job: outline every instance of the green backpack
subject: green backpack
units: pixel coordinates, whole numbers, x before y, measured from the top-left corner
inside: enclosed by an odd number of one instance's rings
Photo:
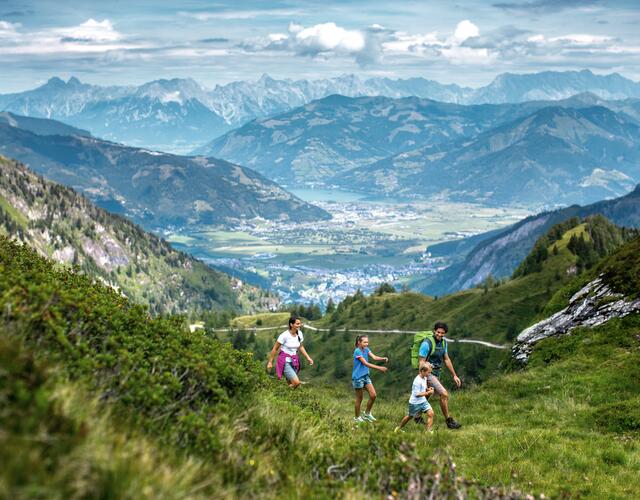
[[[431,344],[431,349],[427,358],[427,359],[432,355],[435,350],[435,339],[433,331],[423,331],[421,332],[415,333],[411,351],[411,355],[412,367],[416,369],[419,367],[419,353],[420,347],[422,343],[425,339],[429,339]]]

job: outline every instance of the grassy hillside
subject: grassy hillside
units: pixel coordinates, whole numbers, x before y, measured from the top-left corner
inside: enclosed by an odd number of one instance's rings
[[[0,234],[8,234],[35,247],[41,254],[68,265],[77,265],[85,272],[114,286],[138,303],[148,304],[152,312],[185,312],[189,310],[218,309],[226,308],[252,310],[257,309],[264,292],[250,287],[237,287],[237,281],[170,247],[167,243],[123,218],[106,212],[69,188],[47,181],[16,162],[0,157]]]
[[[0,434],[3,466],[0,470],[0,493],[13,497],[36,495],[58,498],[70,496],[124,497],[140,486],[136,494],[150,499],[165,494],[179,499],[188,496],[218,497],[257,496],[279,497],[294,489],[302,496],[328,497],[338,492],[357,497],[406,491],[412,479],[419,478],[425,486],[435,481],[435,474],[447,461],[422,463],[423,453],[389,432],[374,439],[377,443],[363,464],[362,450],[367,450],[371,440],[367,434],[355,432],[353,441],[344,440],[345,432],[354,431],[349,419],[333,418],[333,408],[343,402],[332,391],[294,393],[281,384],[274,386],[250,356],[199,333],[190,333],[179,317],[150,319],[143,308],[133,305],[111,289],[85,276],[57,268],[28,248],[0,237],[0,341],[2,422],[4,432]],[[454,475],[445,471],[449,479],[434,486],[436,491],[470,490],[482,492],[483,486],[457,483]]]
[[[464,428],[449,432],[437,413],[434,435],[410,423],[405,434],[392,432],[403,415],[413,373],[397,382],[400,396],[394,397],[390,388],[381,388],[375,410],[378,422],[357,427],[352,424],[352,392],[346,384],[325,386],[313,381],[295,392],[269,380],[249,356],[198,332],[190,333],[179,318],[150,319],[143,309],[86,276],[59,269],[30,250],[0,237],[0,404],[0,459],[0,496],[61,498],[70,496],[168,498],[304,497],[319,498],[423,497],[524,498],[522,491],[554,497],[633,498],[640,494],[636,478],[640,472],[640,420],[637,381],[640,377],[639,314],[537,345],[527,369],[500,376],[452,394],[451,405]],[[625,245],[602,265],[621,278],[626,255],[640,255],[640,238]],[[327,370],[327,362],[316,355],[317,370]],[[636,294],[640,285],[634,281],[627,289]]]

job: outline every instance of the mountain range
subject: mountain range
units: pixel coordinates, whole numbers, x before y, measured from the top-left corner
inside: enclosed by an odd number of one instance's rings
[[[581,94],[561,101],[536,101],[514,104],[459,105],[412,97],[406,98],[330,96],[285,113],[249,123],[217,139],[198,151],[202,155],[219,157],[254,168],[271,179],[322,183],[371,194],[415,198],[444,195],[463,201],[483,201],[493,204],[522,204],[535,207],[590,202],[627,193],[640,179],[639,159],[640,153],[639,114],[640,100],[605,101],[592,94]]]
[[[210,91],[189,78],[153,81],[139,86],[102,86],[85,84],[73,77],[66,82],[55,76],[38,88],[23,92],[0,95],[0,109],[21,115],[55,119],[90,130],[93,135],[118,142],[179,153],[185,153],[203,145],[220,135],[247,122],[288,111],[312,101],[334,94],[352,97],[367,96],[407,97],[411,96],[461,104],[514,103],[535,100],[552,100],[563,99],[582,92],[590,92],[604,99],[621,99],[640,96],[640,84],[616,74],[597,75],[588,70],[560,72],[546,72],[530,74],[500,74],[488,85],[475,89],[440,83],[420,77],[407,79],[371,78],[365,79],[352,75],[316,80],[276,80],[264,74],[258,81],[240,81],[217,86]]]
[[[130,147],[90,137],[80,130],[74,132],[51,120],[26,120],[5,114],[5,120],[0,119],[0,154],[19,160],[41,175],[81,191],[103,208],[122,214],[147,227],[162,228],[169,225],[210,224],[224,224],[247,218],[284,219],[295,221],[305,221],[331,218],[328,213],[295,197],[261,175],[246,168],[213,158],[190,158]]]

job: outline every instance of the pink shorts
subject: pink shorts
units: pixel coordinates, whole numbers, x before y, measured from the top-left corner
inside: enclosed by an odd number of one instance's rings
[[[434,389],[434,393],[440,395],[445,394],[446,390],[439,380],[435,375],[431,374],[427,377],[427,381],[428,387],[433,387]]]

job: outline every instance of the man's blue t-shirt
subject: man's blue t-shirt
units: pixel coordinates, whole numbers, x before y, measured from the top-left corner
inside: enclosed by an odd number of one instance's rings
[[[362,357],[368,362],[369,349],[365,347],[364,351],[359,348],[356,348],[353,355],[354,363],[352,374],[352,379],[354,380],[369,374],[369,368],[360,361],[357,357]]]
[[[444,355],[448,353],[448,347],[444,339],[440,340],[439,343],[436,339],[436,345],[433,354],[429,357],[429,354],[431,350],[431,342],[429,339],[425,339],[420,346],[419,353],[419,357],[424,358],[430,358],[428,360],[433,366],[433,371],[434,375],[438,376],[443,364]]]

